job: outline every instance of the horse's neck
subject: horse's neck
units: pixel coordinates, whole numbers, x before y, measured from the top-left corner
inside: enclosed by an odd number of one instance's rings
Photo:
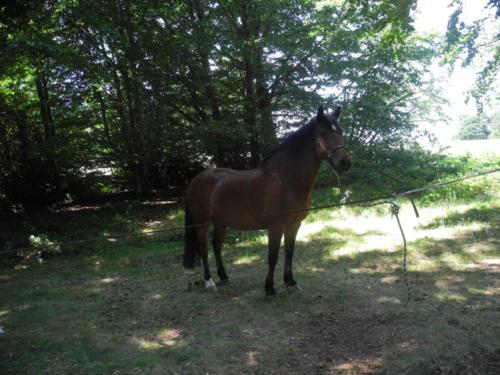
[[[287,155],[286,152],[281,155],[280,160],[275,163],[274,166],[275,172],[280,175],[287,189],[290,189],[299,194],[309,195],[319,171],[321,160],[315,155],[314,145],[304,145],[304,149],[297,153],[291,153]]]

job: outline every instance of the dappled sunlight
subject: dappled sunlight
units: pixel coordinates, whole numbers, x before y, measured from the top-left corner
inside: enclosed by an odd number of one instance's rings
[[[257,262],[260,258],[260,256],[256,255],[240,255],[237,259],[232,262],[235,265],[248,265]]]
[[[103,278],[99,281],[104,284],[109,284],[113,283],[117,281],[117,278],[113,277],[105,277],[107,278]]]
[[[466,301],[468,299],[463,295],[458,293],[454,293],[447,291],[443,291],[435,293],[435,298],[439,301],[443,303],[448,302],[457,302],[462,303]]]
[[[163,348],[168,348],[184,346],[186,345],[185,341],[182,338],[182,331],[179,329],[165,329],[156,334],[154,334],[152,338],[136,337],[131,337],[131,343],[140,349],[147,350],[155,350]]]
[[[474,209],[472,204],[455,205],[451,214],[448,207],[420,208],[420,218],[416,218],[410,204],[404,204],[399,213],[408,244],[408,266],[411,271],[429,273],[435,272],[444,267],[456,271],[472,270],[478,268],[491,272],[499,272],[500,265],[496,263],[487,264],[480,260],[486,253],[497,251],[498,241],[491,229],[494,212],[486,207],[487,215],[482,222],[482,209]],[[386,215],[344,215],[341,219],[330,213],[330,220],[322,214],[321,221],[304,224],[299,232],[298,239],[307,243],[323,238],[329,241],[323,251],[323,260],[328,261],[339,261],[345,258],[355,260],[359,255],[375,252],[388,255],[402,252],[402,239],[396,220],[387,213]],[[372,274],[394,269],[392,260],[377,266],[363,264],[349,269],[351,274]],[[460,221],[454,217],[461,213],[466,214],[473,212],[475,220],[466,219]],[[447,215],[453,215],[449,220]],[[444,225],[435,225],[440,222]]]
[[[310,266],[306,267],[307,271],[314,273],[321,273],[325,272],[325,268],[314,266]]]
[[[102,293],[105,289],[98,287],[90,287],[85,289],[86,292],[92,294],[97,294]]]
[[[383,296],[376,299],[377,304],[378,303],[387,304],[395,304],[399,305],[401,304],[401,300],[399,298],[386,296]]]
[[[331,259],[339,259],[340,257],[349,256],[355,254],[370,252],[375,250],[385,252],[392,252],[400,250],[397,246],[401,244],[395,239],[391,237],[385,236],[380,236],[368,236],[364,237],[362,241],[358,243],[350,244],[348,243],[344,246],[335,249],[331,249],[329,254]]]
[[[449,288],[451,284],[463,282],[464,278],[459,276],[455,276],[453,277],[441,278],[435,281],[434,286],[439,289],[447,289]]]
[[[443,265],[452,270],[458,271],[465,270],[469,264],[473,263],[473,259],[468,259],[461,254],[447,253],[443,253],[439,258],[439,262]]]
[[[302,242],[307,243],[316,238],[318,233],[323,231],[326,225],[331,225],[331,221],[317,221],[310,223],[303,223],[299,230],[297,236],[297,240],[300,240]]]
[[[152,227],[155,228],[160,226],[162,223],[162,221],[156,220],[152,220],[147,222],[144,224],[148,227]]]
[[[486,259],[479,262],[480,263],[480,267],[484,269],[489,272],[500,273],[500,258],[496,258],[494,259]]]
[[[204,288],[201,268],[183,270],[180,265],[182,246],[176,242],[169,246],[163,242],[147,248],[140,245],[121,246],[115,250],[50,261],[51,269],[35,266],[0,285],[6,291],[19,280],[19,296],[11,294],[13,302],[0,307],[0,323],[8,332],[9,345],[17,345],[13,325],[22,319],[25,332],[36,330],[38,336],[55,346],[54,337],[64,337],[70,345],[63,344],[61,352],[72,350],[79,356],[81,337],[91,336],[97,352],[110,347],[120,356],[124,345],[133,362],[138,357],[157,372],[204,373],[320,373],[345,374],[383,373],[389,367],[394,373],[419,372],[418,358],[433,358],[427,362],[448,361],[449,348],[457,341],[468,351],[479,341],[492,347],[500,294],[497,275],[500,270],[498,234],[493,211],[489,213],[491,221],[471,221],[449,225],[459,219],[442,220],[446,225],[418,226],[448,212],[444,207],[439,210],[421,208],[421,219],[415,219],[410,205],[405,204],[401,212],[401,220],[408,242],[408,279],[412,293],[409,304],[404,306],[407,291],[402,270],[402,239],[395,219],[372,210],[351,215],[348,207],[340,216],[327,211],[318,222],[305,223],[299,232],[294,262],[294,276],[302,288],[301,292],[289,293],[283,284],[283,242],[275,275],[276,298],[265,298],[263,289],[267,259],[267,232],[228,232],[223,255],[231,282],[220,287],[217,293],[207,293]],[[135,233],[164,227],[166,211],[159,219],[145,219]],[[214,279],[218,281],[212,248],[209,261]],[[55,307],[62,319],[52,320]],[[455,359],[462,354],[459,347],[453,353]],[[275,345],[286,341],[286,347]],[[53,290],[62,281],[63,287]]]
[[[367,264],[360,267],[349,267],[349,273],[356,275],[367,275],[382,274],[388,272],[392,272],[399,268],[399,264],[389,263],[385,264],[375,264],[373,265]]]
[[[333,374],[370,374],[377,373],[376,369],[382,367],[383,363],[382,358],[378,357],[370,356],[362,358],[354,358],[349,361],[343,362],[339,364],[332,367],[330,373]]]
[[[240,248],[243,247],[248,247],[252,245],[263,245],[267,246],[268,241],[268,237],[267,230],[263,232],[259,232],[255,233],[251,232],[239,232],[234,240],[236,243],[232,246]]]
[[[407,340],[400,342],[396,343],[395,347],[398,352],[404,352],[412,349],[416,347],[417,345],[416,341],[414,340]]]
[[[441,240],[444,239],[452,239],[469,236],[471,232],[478,232],[486,230],[490,226],[485,223],[472,223],[465,226],[443,227],[432,229],[424,229],[412,228],[417,230],[411,230],[412,237],[414,240],[423,239]]]
[[[500,295],[500,287],[489,287],[481,289],[471,287],[467,289],[468,292],[472,294],[480,295],[490,297]]]
[[[484,241],[479,243],[477,243],[471,244],[468,248],[464,249],[465,252],[471,254],[479,254],[497,250],[500,246],[500,244],[495,241],[487,240]]]
[[[249,351],[247,354],[247,361],[246,361],[249,366],[255,366],[258,364],[257,357],[260,354],[256,351]]]
[[[436,258],[429,258],[424,256],[420,254],[412,254],[412,259],[408,262],[412,272],[418,272],[428,274],[438,272],[441,266]]]
[[[97,211],[102,209],[104,207],[101,205],[96,204],[92,205],[80,205],[76,204],[70,206],[64,207],[57,210],[57,212],[70,212],[91,211]]]
[[[390,276],[386,276],[381,279],[380,281],[385,284],[394,284],[400,280],[401,279],[397,276],[391,275]]]
[[[150,298],[152,300],[160,300],[162,297],[163,296],[159,293],[155,293],[151,295]]]
[[[152,200],[141,201],[141,205],[146,206],[169,206],[177,203],[177,200],[158,200],[150,201]]]

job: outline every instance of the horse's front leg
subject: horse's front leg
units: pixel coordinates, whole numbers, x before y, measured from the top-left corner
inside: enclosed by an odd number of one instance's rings
[[[298,222],[293,223],[286,229],[285,234],[285,254],[284,277],[284,282],[287,287],[293,287],[297,286],[297,284],[293,277],[292,266],[292,262],[294,251],[296,236],[301,224],[301,221],[296,221]]]
[[[283,236],[283,230],[280,228],[270,228],[268,238],[268,273],[266,279],[265,285],[266,295],[268,296],[277,294],[274,287],[274,271],[277,263],[279,250],[281,244],[281,240]]]

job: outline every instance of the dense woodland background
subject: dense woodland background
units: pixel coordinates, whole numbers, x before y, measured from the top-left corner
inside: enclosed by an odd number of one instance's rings
[[[460,22],[462,3],[454,0],[446,40],[416,34],[412,26],[416,0],[326,1],[293,0],[175,1],[140,0],[88,1],[58,1],[20,1],[0,7],[0,200],[9,205],[20,204],[26,208],[94,198],[99,195],[124,191],[141,196],[152,190],[182,189],[191,177],[204,168],[215,165],[236,168],[254,168],[287,132],[310,119],[320,104],[330,108],[340,104],[344,109],[342,121],[348,144],[355,152],[354,180],[366,167],[364,161],[374,161],[404,170],[407,181],[427,173],[433,178],[440,172],[435,167],[422,172],[422,165],[432,166],[440,157],[423,151],[416,145],[418,122],[441,118],[440,106],[443,101],[429,71],[431,60],[439,56],[444,63],[470,64],[479,48],[476,42],[486,24],[485,18],[470,26]],[[498,73],[499,43],[492,43],[492,53],[471,95],[481,110],[485,95]],[[489,7],[499,15],[500,1],[490,0]]]

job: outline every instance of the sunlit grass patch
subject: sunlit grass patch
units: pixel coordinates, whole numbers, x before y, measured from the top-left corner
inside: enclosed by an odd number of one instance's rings
[[[239,254],[238,253],[237,258],[234,262],[233,260],[233,264],[238,265],[246,265],[251,264],[255,262],[261,258],[257,255],[249,254]]]
[[[158,332],[147,338],[134,336],[130,338],[131,343],[141,349],[148,350],[154,350],[162,348],[181,347],[186,345],[186,343],[182,337],[182,331],[178,329],[163,329]]]
[[[300,230],[294,257],[294,276],[303,290],[290,293],[283,284],[283,248],[274,278],[278,295],[274,298],[264,297],[264,281],[267,271],[267,232],[229,231],[222,255],[231,281],[214,294],[205,291],[201,282],[204,273],[200,267],[188,272],[182,269],[182,237],[156,236],[147,239],[84,247],[77,253],[50,258],[45,264],[2,269],[0,283],[0,324],[5,331],[0,340],[0,372],[11,373],[172,373],[329,373],[432,373],[438,365],[475,366],[482,371],[487,365],[477,359],[480,354],[493,364],[498,346],[497,326],[500,288],[498,274],[500,261],[497,201],[423,208],[419,219],[415,218],[410,204],[403,202],[400,216],[408,241],[408,275],[413,297],[405,307],[406,290],[402,269],[402,241],[397,224],[386,210],[326,210],[321,220],[305,222]],[[217,281],[214,257],[210,251],[211,276]],[[149,224],[162,221],[161,227],[170,223],[151,216]],[[180,210],[171,220],[181,220]],[[471,219],[459,222],[461,214]]]

